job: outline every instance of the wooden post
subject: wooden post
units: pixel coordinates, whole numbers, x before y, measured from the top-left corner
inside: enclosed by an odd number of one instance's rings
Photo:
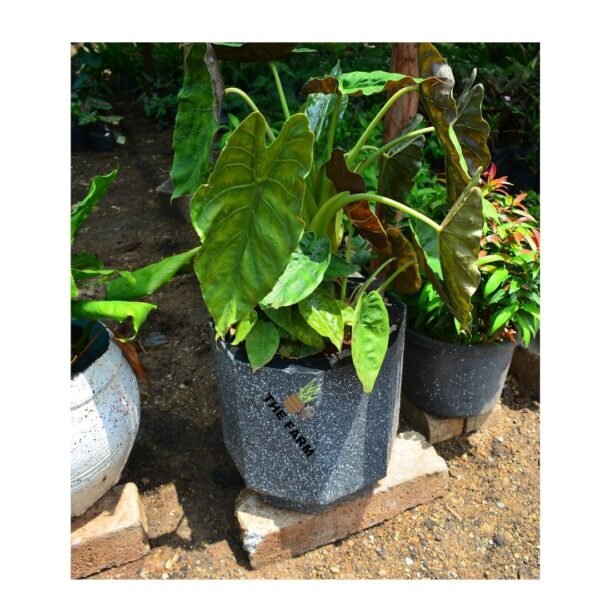
[[[418,94],[413,92],[402,96],[387,113],[384,120],[384,128],[383,141],[385,143],[397,137],[399,132],[404,125],[417,113],[419,100]],[[418,70],[417,47],[416,43],[395,43],[392,48],[392,53],[390,71],[416,77],[419,75]]]

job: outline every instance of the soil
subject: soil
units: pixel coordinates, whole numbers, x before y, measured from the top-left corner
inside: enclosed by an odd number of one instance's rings
[[[437,451],[448,463],[451,480],[445,497],[407,511],[389,521],[294,559],[281,561],[257,570],[251,569],[241,543],[234,515],[234,503],[244,485],[223,444],[205,307],[194,274],[184,274],[150,298],[160,307],[147,319],[137,345],[150,384],[141,386],[142,414],[139,434],[121,481],[138,485],[148,520],[151,552],[143,559],[94,575],[98,579],[535,579],[540,576],[539,493],[539,397],[510,374],[503,391],[501,419],[494,426],[435,446]],[[159,133],[133,102],[115,102],[115,111],[126,116],[121,128],[128,141],[107,153],[74,153],[72,157],[72,202],[82,199],[93,175],[107,173],[118,165],[120,170],[117,180],[81,230],[73,250],[96,253],[111,268],[132,269],[198,245],[197,235],[156,189],[168,176],[172,158],[170,129]],[[411,429],[401,420],[401,430]]]

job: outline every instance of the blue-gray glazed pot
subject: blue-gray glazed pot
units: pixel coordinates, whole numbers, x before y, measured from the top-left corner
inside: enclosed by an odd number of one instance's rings
[[[472,417],[490,412],[500,398],[515,346],[509,342],[493,344],[458,345],[433,339],[408,329],[406,336],[406,351],[405,366],[402,387],[402,397],[406,399],[426,412],[439,417]]]
[[[350,350],[328,358],[322,357],[296,361],[277,359],[253,373],[243,350],[219,340],[213,345],[223,431],[225,444],[247,486],[277,506],[307,512],[319,512],[364,492],[385,476],[398,425],[405,328],[405,307],[397,307],[398,318],[390,339],[390,345],[372,393],[364,393],[352,363]]]

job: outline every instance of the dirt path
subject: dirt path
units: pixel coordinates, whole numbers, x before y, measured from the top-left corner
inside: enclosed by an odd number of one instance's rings
[[[150,316],[140,337],[142,356],[152,388],[142,389],[142,415],[139,435],[121,481],[134,481],[141,492],[150,527],[151,553],[141,560],[93,576],[99,579],[123,578],[312,579],[347,578],[439,579],[488,578],[492,579],[539,578],[539,402],[510,375],[504,390],[501,420],[493,428],[435,446],[450,468],[450,484],[446,496],[428,505],[414,508],[383,524],[299,557],[252,571],[239,539],[233,512],[235,499],[244,485],[223,445],[205,310],[194,274],[185,275],[153,297],[160,308]],[[197,245],[196,233],[160,203],[155,191],[168,175],[171,161],[171,131],[157,133],[133,105],[119,106],[119,114],[125,114],[126,145],[106,154],[83,153],[72,155],[72,201],[82,198],[92,176],[120,166],[118,179],[79,234],[74,250],[94,252],[102,258],[107,266],[131,269]]]

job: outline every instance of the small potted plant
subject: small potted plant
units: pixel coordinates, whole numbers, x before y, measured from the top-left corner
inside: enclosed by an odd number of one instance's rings
[[[71,270],[71,487],[72,516],[78,516],[84,512],[118,481],[134,442],[139,426],[140,404],[137,380],[121,349],[123,344],[133,339],[148,316],[157,305],[134,300],[152,293],[169,280],[182,268],[193,260],[196,250],[165,259],[132,272],[117,271],[105,268],[96,257],[87,253],[72,255]],[[105,193],[117,174],[115,170],[106,175],[94,177],[85,198],[73,206],[71,212],[71,243],[82,224]],[[132,322],[133,332],[127,336],[115,336],[102,321]],[[90,298],[89,283],[107,288],[103,299]]]
[[[429,76],[420,79],[383,71],[342,73],[338,65],[327,77],[311,79],[302,88],[308,100],[297,114],[290,114],[274,61],[294,49],[291,45],[195,44],[188,49],[174,137],[173,197],[192,194],[190,219],[202,243],[194,265],[215,331],[215,360],[225,443],[248,486],[278,505],[309,511],[320,510],[360,493],[385,475],[398,420],[404,339],[404,306],[386,299],[386,290],[394,280],[413,290],[418,284],[417,253],[399,231],[387,232],[371,206],[377,204],[407,213],[429,230],[428,242],[438,250],[446,300],[467,328],[470,322],[469,298],[476,267],[482,216],[481,192],[477,186],[482,165],[467,166],[459,141],[449,158],[454,178],[455,206],[440,224],[402,202],[421,163],[417,157],[425,133],[433,131],[416,120],[396,139],[380,148],[367,145],[375,128],[395,101],[406,93],[417,92],[432,111],[444,112],[445,85],[435,64]],[[277,134],[245,92],[222,85],[217,57],[230,60],[264,60],[272,72],[285,120]],[[352,95],[392,93],[349,152],[334,147],[336,130]],[[240,95],[253,111],[230,133],[213,167],[211,161],[223,95]],[[375,188],[369,191],[362,172],[383,160]],[[359,250],[390,254],[376,266],[368,260],[357,261]],[[364,263],[361,280],[348,277],[359,270],[358,262]],[[454,140],[451,125],[443,133]]]
[[[402,389],[403,397],[427,412],[442,417],[470,417],[490,412],[500,397],[516,343],[527,347],[539,330],[540,306],[540,235],[534,218],[526,207],[526,194],[513,195],[508,193],[507,177],[496,178],[496,168],[492,165],[482,186],[484,221],[478,263],[482,278],[471,300],[473,305],[473,324],[469,334],[460,326],[441,299],[431,282],[427,282],[415,296],[402,296],[408,307],[406,370]],[[432,216],[444,205],[432,201],[436,196],[429,196],[427,205],[421,207]]]
[[[124,117],[112,114],[112,105],[107,100],[91,96],[82,98],[81,93],[73,92],[71,102],[72,151],[80,151],[91,150],[97,152],[104,152],[112,150],[115,145],[115,137],[109,126],[118,124]]]

